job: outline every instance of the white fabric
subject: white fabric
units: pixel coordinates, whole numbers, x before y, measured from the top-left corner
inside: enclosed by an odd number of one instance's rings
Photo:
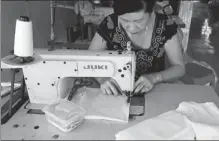
[[[184,102],[180,104],[179,107],[176,111],[180,112],[181,113],[187,117],[193,127],[193,129],[196,135],[196,139],[199,140],[219,140],[219,110],[217,106],[213,103],[207,102],[209,103],[203,103],[199,104],[194,102]]]
[[[127,97],[125,96],[117,96],[107,95],[102,93],[101,89],[95,88],[86,88],[86,90],[84,91],[73,97],[73,102],[85,109],[87,113],[85,117],[85,119],[97,119],[108,120],[123,123],[128,123],[129,119],[129,109],[130,105],[131,104],[127,103]]]
[[[177,109],[165,113],[153,118],[144,121],[140,123],[129,128],[119,132],[116,136],[116,140],[155,140],[159,139],[172,140],[194,140],[196,137],[196,140],[202,140],[219,139],[219,110],[214,103],[201,103],[201,104],[193,102],[182,102]]]
[[[160,115],[154,118],[149,119],[144,121],[125,130],[120,132],[116,136],[116,140],[162,140],[164,139],[169,140],[173,139],[174,140],[182,139],[187,140],[193,140],[195,135],[191,126],[186,118],[181,114],[174,111],[170,111],[168,112]]]

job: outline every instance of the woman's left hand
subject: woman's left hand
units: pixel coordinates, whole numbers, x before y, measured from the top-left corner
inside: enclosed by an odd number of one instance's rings
[[[154,84],[153,76],[151,75],[142,75],[136,82],[134,88],[134,95],[141,94],[149,92],[153,88],[155,83]]]

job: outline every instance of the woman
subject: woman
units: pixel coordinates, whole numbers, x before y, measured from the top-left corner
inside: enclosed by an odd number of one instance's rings
[[[106,17],[99,26],[89,48],[91,50],[113,50],[122,51],[126,49],[127,42],[131,42],[132,50],[135,51],[137,59],[136,62],[136,80],[134,90],[134,94],[144,94],[148,92],[153,88],[155,84],[168,81],[173,81],[178,79],[184,75],[185,71],[181,49],[179,40],[177,34],[177,26],[175,23],[167,22],[167,16],[153,12],[154,0],[114,0],[114,13]],[[101,89],[107,94],[111,94],[118,95],[120,91],[118,86],[115,81],[110,78],[104,79],[99,79],[101,85]],[[165,53],[166,53],[172,66],[165,70]]]

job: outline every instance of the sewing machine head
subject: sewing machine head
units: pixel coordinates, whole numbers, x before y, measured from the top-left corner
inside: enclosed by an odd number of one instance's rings
[[[47,104],[57,99],[64,98],[73,86],[73,80],[78,77],[87,77],[91,78],[100,77],[110,77],[114,79],[119,85],[123,92],[132,92],[134,84],[135,76],[135,54],[132,52],[102,51],[76,50],[67,50],[59,49],[53,51],[49,51],[46,49],[36,49],[35,52],[41,56],[43,60],[42,62],[35,64],[23,69],[26,84],[29,97],[31,103],[43,104]]]

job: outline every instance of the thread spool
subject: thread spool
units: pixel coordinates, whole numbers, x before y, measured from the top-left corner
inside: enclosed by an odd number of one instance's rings
[[[2,59],[2,63],[8,67],[13,68],[15,68],[20,67],[18,68],[23,68],[27,67],[31,65],[34,65],[41,62],[42,60],[42,58],[38,55],[33,53],[33,38],[32,21],[29,20],[29,17],[24,16],[20,16],[20,18],[16,20],[15,32],[14,43],[14,50],[13,55],[9,55],[5,57]]]
[[[67,42],[69,43],[73,42],[73,33],[74,35],[73,31],[73,27],[72,26],[68,26],[70,27],[67,27],[67,32],[66,30],[67,34]]]
[[[29,17],[24,16],[20,16],[20,18],[16,20],[15,34],[14,41],[14,55],[18,56],[19,57],[29,57],[33,56],[33,36],[32,21],[30,21]]]
[[[88,40],[91,41],[92,40],[92,36],[93,32],[92,29],[93,31],[92,24],[90,22],[88,25]]]

